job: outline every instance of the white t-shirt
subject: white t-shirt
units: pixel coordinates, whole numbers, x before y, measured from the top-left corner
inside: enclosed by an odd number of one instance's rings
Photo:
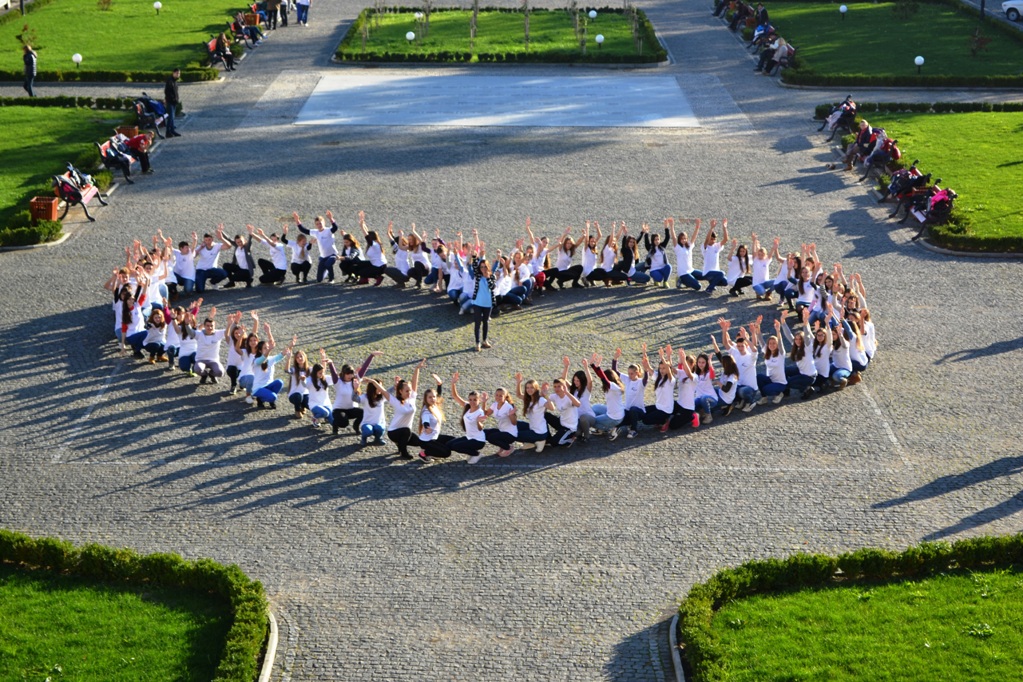
[[[371,406],[365,392],[359,397],[360,405],[364,412],[362,420],[362,424],[385,426],[385,421],[384,406],[386,402],[385,398],[381,395],[375,406]]]
[[[242,354],[237,349],[233,339],[225,339],[228,341],[227,366],[240,367],[242,363]]]
[[[279,242],[276,245],[267,241],[267,245],[271,253],[271,257],[274,267],[279,270],[287,270],[288,262],[285,246]]]
[[[709,371],[703,374],[694,373],[695,381],[695,398],[701,398],[706,397],[717,398],[717,393],[714,388],[711,372]]]
[[[728,375],[725,375],[722,381],[722,386],[719,391],[718,394],[722,403],[729,405],[733,403],[735,399],[739,382],[738,375],[732,374]],[[730,383],[731,384],[726,392],[723,386]]]
[[[301,369],[294,363],[289,371],[289,396],[296,394],[304,396],[308,394],[307,379],[312,367],[307,365],[306,369]]]
[[[650,270],[658,270],[662,268],[666,265],[666,258],[664,250],[660,247],[655,247],[650,253]]]
[[[559,248],[557,252],[556,266],[557,270],[562,271],[566,270],[571,267],[573,258],[571,252],[567,250]]]
[[[195,264],[196,269],[208,270],[218,266],[219,253],[223,245],[219,243],[214,243],[207,249],[204,245],[200,245],[196,251],[196,256],[197,260]]]
[[[762,259],[754,258],[752,262],[752,284],[758,285],[770,279],[769,271],[770,267],[771,259],[767,258]]]
[[[309,408],[319,407],[329,411],[331,408],[331,402],[329,392],[329,381],[323,380],[320,384],[320,388],[317,388],[313,380],[311,376],[306,379],[306,387],[309,397]]]
[[[416,409],[416,402],[417,393],[411,390],[409,397],[403,402],[399,401],[397,397],[392,394],[389,400],[392,410],[392,418],[388,430],[391,431],[404,428],[411,429]]]
[[[163,345],[166,343],[167,327],[166,325],[161,326],[151,325],[147,327],[147,334],[144,340],[144,344],[156,343]]]
[[[466,437],[471,440],[485,442],[485,435],[483,431],[479,426],[479,421],[486,415],[481,405],[475,410],[470,409],[463,416],[463,423],[465,426]]]
[[[721,244],[716,242],[708,246],[704,245],[702,248],[704,274],[713,271],[720,271],[719,264],[719,255],[721,248]]]
[[[635,407],[641,409],[645,409],[644,398],[645,385],[640,377],[633,381],[627,374],[619,376],[625,389],[624,393],[625,399],[625,410]]]
[[[529,429],[535,433],[542,434],[547,432],[547,424],[545,418],[545,412],[547,400],[543,397],[539,396],[536,403],[531,406],[526,413]]]
[[[253,373],[253,366],[255,355],[244,348],[241,354],[241,360],[239,372],[240,377],[252,375]]]
[[[374,266],[378,267],[386,264],[386,260],[382,248],[378,242],[375,242],[366,249],[366,259]]]
[[[692,246],[684,247],[676,244],[674,250],[676,261],[676,266],[679,275],[689,274],[693,272],[692,253]]]
[[[764,359],[767,375],[772,383],[787,384],[787,379],[785,371],[785,355],[780,353],[771,358],[767,358],[766,353],[766,347],[762,349],[765,355]]]
[[[422,429],[419,433],[419,437],[421,441],[433,441],[437,439],[441,432],[443,420],[440,416],[434,414],[428,409],[423,409],[421,415]]]
[[[186,356],[191,355],[197,352],[196,330],[192,329],[190,334],[182,332],[179,352],[179,356]]]
[[[172,321],[166,324],[167,329],[166,336],[166,346],[169,348],[177,348],[180,344],[180,336]]]
[[[601,268],[608,272],[612,270],[615,264],[616,256],[615,250],[610,246],[606,246],[602,249],[601,256]]]
[[[179,250],[175,249],[173,251],[175,258],[173,273],[184,279],[194,280],[196,267],[195,265],[194,254],[191,250],[186,254],[182,254]]]
[[[552,393],[548,399],[557,409],[562,427],[572,431],[578,428],[578,409],[573,403],[567,392],[565,396],[558,396],[557,393]]]
[[[196,331],[196,338],[197,346],[196,357],[197,361],[214,362],[219,362],[220,354],[220,347],[225,335],[225,330],[217,330],[212,334],[208,335],[201,329]]]
[[[260,356],[254,359],[254,364],[253,393],[273,382],[274,378],[274,366],[283,358],[283,354],[276,354],[267,358]],[[264,370],[263,366],[264,359],[267,365]]]
[[[747,341],[747,353],[742,355],[736,347],[734,347],[728,351],[735,362],[739,373],[739,383],[740,385],[758,389],[756,366],[757,364],[758,354],[755,348]]]
[[[588,275],[592,272],[596,265],[596,254],[589,247],[584,247],[582,253],[581,257],[583,272],[582,270],[584,276]]]
[[[607,411],[607,415],[610,419],[621,421],[625,417],[625,412],[623,404],[623,390],[616,384],[612,382],[605,396],[605,400]]]
[[[245,249],[242,247],[235,247],[235,259],[238,266],[242,269],[248,270],[251,269],[248,260]]]
[[[332,256],[337,256],[338,253],[336,248],[335,235],[328,227],[323,229],[310,231],[312,237],[316,240],[319,250],[320,257],[324,258]]]
[[[734,285],[737,279],[742,276],[742,263],[739,257],[737,255],[730,258],[728,264],[728,270],[726,275],[726,279],[729,286]]]
[[[300,245],[297,241],[290,241],[288,245],[291,251],[291,263],[295,264],[299,264],[310,262],[309,249],[309,245],[307,241],[304,245]]]
[[[674,391],[676,380],[670,377],[665,377],[660,384],[655,386],[655,407],[659,410],[671,414],[673,411]],[[655,377],[655,385],[657,381],[661,377]]]
[[[499,431],[515,436],[518,432],[516,423],[512,423],[510,416],[515,413],[515,409],[513,405],[506,401],[500,407],[496,401],[490,404],[490,408],[492,415],[497,421],[497,427]]]
[[[588,388],[582,392],[582,395],[577,396],[580,402],[578,409],[580,415],[585,415],[595,417],[595,414],[592,408],[591,399],[591,392]]]
[[[351,381],[344,381],[339,377],[336,383],[331,377],[331,381],[335,388],[335,397],[332,408],[342,410],[352,409],[357,406],[358,400],[355,394]]]
[[[680,371],[679,376],[677,404],[685,410],[695,411],[696,386],[696,382],[682,371]]]
[[[410,268],[409,257],[409,252],[400,246],[395,248],[395,265],[401,274],[407,276]]]

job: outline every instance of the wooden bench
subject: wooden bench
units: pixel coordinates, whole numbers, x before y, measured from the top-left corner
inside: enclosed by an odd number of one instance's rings
[[[108,204],[103,198],[97,187],[90,185],[80,188],[75,185],[70,172],[66,172],[62,175],[52,177],[56,195],[65,205],[64,213],[57,219],[63,221],[71,207],[75,205],[81,205],[88,220],[94,223],[95,219],[89,212],[87,206],[92,199],[97,199],[104,207]]]
[[[111,148],[112,144],[110,139],[103,143],[95,143],[99,150],[101,160],[105,168],[109,170],[121,170],[127,183],[134,184],[130,177],[130,172],[133,167],[139,164],[138,160],[129,155],[125,155],[129,162],[126,167],[122,164],[111,159],[107,155]]]
[[[140,130],[152,130],[157,137],[164,140],[164,136],[159,129],[162,124],[163,125],[166,119],[166,115],[160,116],[147,110],[145,106],[140,102],[136,102],[134,106],[137,119],[136,123]]]
[[[779,74],[782,68],[788,68],[793,63],[796,52],[796,48],[790,44],[787,44],[786,54],[778,61],[772,71],[767,74],[770,76]]]

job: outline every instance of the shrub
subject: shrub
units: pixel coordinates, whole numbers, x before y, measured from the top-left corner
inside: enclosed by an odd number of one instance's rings
[[[821,555],[795,554],[787,558],[748,562],[738,567],[722,569],[704,583],[694,585],[679,606],[679,634],[695,680],[725,679],[724,654],[720,648],[718,639],[711,626],[715,611],[728,602],[758,594],[824,588],[841,584],[872,584],[896,581],[909,577],[922,578],[953,570],[967,570],[983,566],[987,568],[1010,568],[1023,562],[1023,533],[1009,536],[972,538],[954,543],[923,543],[899,553],[881,549],[863,549],[833,557]]]
[[[250,580],[237,565],[225,566],[209,559],[186,561],[176,554],[154,554],[142,556],[129,549],[117,549],[91,544],[77,549],[69,543],[51,538],[34,539],[17,532],[0,529],[0,562],[26,565],[32,567],[72,573],[110,581],[127,582],[143,586],[150,583],[177,588],[193,589],[223,599],[230,605],[233,622],[227,634],[223,653],[213,682],[251,682],[256,678],[260,656],[268,631],[267,613],[268,605],[262,583]]]
[[[0,230],[0,246],[26,246],[53,241],[59,238],[62,233],[62,223],[58,221],[39,221],[38,225],[33,225],[14,227],[8,227]],[[17,214],[20,216],[28,212],[24,211]]]

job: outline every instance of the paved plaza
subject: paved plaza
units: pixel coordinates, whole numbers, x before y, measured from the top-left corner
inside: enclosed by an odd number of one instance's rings
[[[753,76],[748,56],[701,1],[644,5],[675,61],[656,70],[555,67],[354,68],[330,65],[329,56],[361,6],[348,0],[314,3],[309,26],[279,29],[223,82],[182,86],[184,137],[161,144],[152,175],[116,192],[91,225],[72,212],[69,240],[52,248],[0,254],[0,476],[0,527],[235,563],[264,583],[283,632],[273,680],[671,680],[665,623],[686,589],[727,564],[802,551],[834,552],[868,546],[899,548],[924,540],[1018,531],[1023,507],[1023,449],[1019,444],[1023,366],[1019,261],[938,255],[910,242],[911,231],[890,223],[853,176],[823,170],[834,155],[810,119],[815,104],[842,99],[848,92],[780,88],[774,79]],[[878,333],[880,351],[861,384],[807,403],[794,400],[669,438],[651,435],[480,462],[401,463],[390,448],[356,448],[351,437],[335,439],[290,420],[290,409],[256,412],[223,391],[117,356],[103,280],[123,261],[123,246],[160,228],[176,239],[224,223],[231,235],[250,222],[272,231],[295,210],[307,220],[329,208],[348,229],[361,208],[372,227],[416,225],[448,234],[477,227],[492,248],[512,248],[526,217],[552,238],[587,219],[659,223],[666,216],[727,218],[739,239],[781,237],[783,250],[813,241],[825,261],[862,274]],[[474,354],[468,321],[426,291],[290,285],[208,293],[219,314],[258,308],[283,343],[294,333],[306,349],[326,348],[335,360],[358,362],[373,348],[385,351],[371,370],[385,382],[423,357],[442,378],[460,370],[466,389],[510,385],[515,371],[550,379],[560,373],[560,359],[622,349],[634,360],[643,341],[705,352],[719,315],[743,324],[777,309],[752,300],[648,289],[564,290],[493,322],[494,350]],[[634,126],[594,119],[594,128],[538,113],[524,125],[502,125],[467,107],[458,126],[346,104],[317,105],[319,94],[351,82],[396,82],[393,105],[453,77],[518,80],[669,81],[680,106],[655,109],[638,92],[622,103]],[[854,92],[860,101],[1005,99],[999,92]],[[133,94],[132,86],[42,86],[39,93]],[[686,119],[678,125],[644,128],[644,116]]]

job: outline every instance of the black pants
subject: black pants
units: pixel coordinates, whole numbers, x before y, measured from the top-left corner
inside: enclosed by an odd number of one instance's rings
[[[345,428],[351,423],[353,431],[357,434],[360,433],[360,428],[364,412],[362,408],[356,407],[355,408],[339,409],[334,409],[332,413],[332,423],[333,433],[336,435],[340,429]]]
[[[732,287],[729,292],[737,295],[742,293],[743,288],[747,287],[752,285],[752,278],[749,276],[744,276],[737,279]]]
[[[693,418],[696,413],[695,411],[686,409],[681,406],[676,402],[674,406],[674,411],[671,417],[669,425],[671,429],[678,429],[689,426],[692,426]]]
[[[406,459],[412,459],[413,457],[407,450],[409,445],[417,446],[421,446],[422,444],[418,436],[412,433],[410,428],[398,428],[400,429],[389,430],[387,433],[389,440],[396,444],[400,455]]]
[[[230,283],[239,282],[245,282],[249,287],[252,283],[253,279],[252,271],[247,269],[242,268],[235,263],[227,263],[222,267],[228,274]]]
[[[455,436],[444,434],[438,434],[436,439],[428,441],[421,441],[421,447],[428,456],[438,458],[447,458],[451,456],[452,451],[448,446],[451,441],[455,440]]]
[[[576,264],[565,270],[560,270],[556,268],[552,268],[545,271],[545,288],[549,290],[553,288],[554,284],[558,284],[559,288],[563,288],[563,284],[568,281],[572,281],[574,287],[580,286],[579,279],[582,275],[582,264]]]
[[[368,279],[371,278],[381,278],[384,274],[386,270],[386,265],[375,266],[368,261],[359,261],[359,264],[354,274],[356,274],[360,277]]]
[[[291,272],[296,278],[296,282],[300,281],[304,282],[308,282],[308,275],[311,269],[311,262],[307,261],[300,263],[291,263]]]
[[[26,75],[24,81],[23,87],[27,92],[29,97],[34,97],[34,91],[33,87],[34,83],[35,75]]]
[[[559,416],[549,412],[543,414],[549,426],[553,429],[554,433],[547,438],[547,443],[556,446],[562,446],[567,445],[573,440],[576,433],[576,429],[570,429],[563,426]]]
[[[285,28],[288,24],[288,3],[283,1],[279,9],[281,17],[281,26]]]
[[[257,263],[263,273],[259,278],[260,284],[273,284],[282,283],[286,280],[287,272],[286,270],[277,269],[272,262],[266,259],[258,259]]]
[[[484,430],[485,437],[487,442],[503,450],[511,448],[517,439],[517,434],[510,434],[502,431],[497,428],[489,428]]]
[[[489,320],[493,308],[474,305],[472,307],[474,318],[474,331],[476,346],[488,340]]]
[[[309,406],[309,398],[308,394],[302,394],[297,392],[289,394],[289,401],[294,407],[296,413],[300,413],[304,410],[307,410]]]
[[[231,366],[229,365],[226,369],[226,373],[230,379],[231,383],[231,390],[233,390],[237,387],[237,383],[240,372],[240,367]]]
[[[457,452],[471,457],[479,454],[480,450],[486,445],[485,441],[481,441],[462,436],[448,441],[445,446],[449,452]]]
[[[267,10],[267,14],[266,25],[268,29],[276,29],[277,25],[278,18],[278,14],[277,10],[273,10],[268,7]]]

